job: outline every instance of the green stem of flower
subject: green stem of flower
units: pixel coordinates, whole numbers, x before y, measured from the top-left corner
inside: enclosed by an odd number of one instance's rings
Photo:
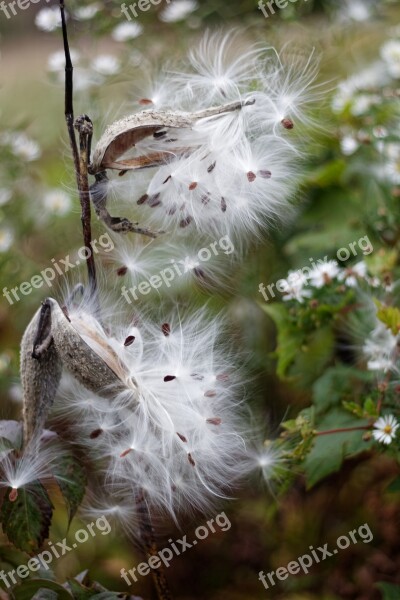
[[[339,428],[330,430],[320,431],[315,432],[315,435],[319,436],[321,435],[325,435],[332,434],[349,432],[354,431],[359,431],[370,430],[372,427],[372,425],[368,425],[364,426],[358,426],[346,428]]]

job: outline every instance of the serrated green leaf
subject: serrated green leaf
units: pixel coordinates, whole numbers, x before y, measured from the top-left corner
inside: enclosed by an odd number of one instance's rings
[[[29,553],[38,551],[44,541],[48,537],[52,516],[53,506],[46,490],[40,482],[36,481],[29,485],[28,487],[19,489],[17,498],[13,501],[10,500],[11,487],[7,489],[0,512],[0,519],[3,529],[9,540],[19,549]]]
[[[306,474],[307,488],[309,489],[324,478],[333,473],[339,471],[344,460],[361,452],[368,450],[372,447],[373,442],[363,440],[363,430],[340,432],[316,436],[314,444],[310,452],[305,459],[303,465]],[[317,431],[328,431],[341,428],[361,427],[369,423],[364,420],[356,419],[348,413],[336,409],[331,411],[322,419],[318,423]]]
[[[342,404],[344,408],[352,414],[357,416],[361,418],[364,416],[364,409],[354,402],[351,402],[343,401]]]
[[[366,415],[375,416],[377,415],[377,408],[376,404],[372,398],[371,397],[367,397],[364,403],[364,407],[363,407],[365,416]]]
[[[53,474],[59,486],[64,499],[68,508],[69,523],[70,523],[83,499],[86,490],[87,478],[86,471],[75,456],[71,454],[65,454],[57,461],[56,465],[53,469]]]
[[[331,327],[322,327],[311,334],[308,339],[307,344],[301,348],[297,347],[293,363],[288,371],[288,376],[297,379],[298,383],[307,388],[312,384],[331,360],[333,355],[335,343],[335,338]]]
[[[356,368],[343,365],[338,365],[327,369],[324,373],[313,385],[313,401],[318,415],[322,415],[328,411],[333,407],[338,407],[347,402],[353,405],[356,404],[361,410],[361,407],[355,401],[364,394],[365,386],[373,379],[373,374],[355,369]]]
[[[12,592],[14,600],[32,600],[33,596],[41,589],[50,590],[57,593],[58,600],[70,600],[73,598],[67,590],[59,584],[45,579],[33,579],[26,581],[14,588]]]

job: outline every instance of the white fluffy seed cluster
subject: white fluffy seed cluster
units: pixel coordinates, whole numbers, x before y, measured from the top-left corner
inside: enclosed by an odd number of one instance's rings
[[[77,443],[86,449],[88,458],[94,463],[96,475],[92,495],[88,495],[86,511],[93,515],[100,509],[125,521],[136,536],[135,525],[141,516],[136,514],[144,498],[153,515],[164,513],[176,519],[183,512],[209,509],[217,499],[231,494],[233,488],[248,470],[248,454],[244,439],[243,410],[240,403],[242,384],[230,352],[220,340],[222,324],[220,319],[209,320],[204,309],[194,314],[180,316],[176,311],[168,320],[155,320],[145,315],[138,315],[129,327],[104,326],[94,319],[92,308],[85,300],[66,307],[71,325],[81,332],[86,343],[99,354],[118,376],[118,384],[115,390],[107,388],[95,395],[73,380],[69,381],[64,393],[64,399],[57,403],[58,415],[63,421],[67,418]],[[102,490],[101,499],[97,490]]]
[[[205,35],[197,48],[190,52],[183,69],[164,73],[161,79],[152,84],[138,103],[138,110],[165,111],[177,114],[200,113],[221,106],[219,114],[198,118],[191,128],[166,127],[137,143],[134,156],[163,156],[158,167],[134,173],[126,191],[128,203],[132,204],[132,186],[135,190],[137,207],[136,216],[155,228],[192,235],[194,229],[203,234],[217,236],[227,234],[246,242],[251,235],[291,214],[291,199],[298,177],[299,140],[296,135],[297,126],[308,120],[304,112],[306,105],[320,96],[315,81],[317,65],[312,56],[304,60],[299,54],[285,61],[273,49],[255,45],[242,51],[239,36],[231,32],[223,38],[218,34]],[[117,177],[110,185],[118,192],[121,180]]]

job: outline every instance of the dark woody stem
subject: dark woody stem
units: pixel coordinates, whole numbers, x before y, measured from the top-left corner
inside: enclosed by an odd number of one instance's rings
[[[136,499],[138,512],[140,516],[140,528],[141,540],[148,559],[153,556],[158,556],[158,548],[155,539],[154,530],[151,519],[151,516],[147,505],[145,496],[143,490]],[[152,569],[153,582],[156,589],[158,600],[172,600],[172,596],[168,584],[165,574],[163,565],[161,565],[156,569]]]
[[[70,54],[65,14],[65,7],[64,0],[60,0],[60,7],[65,58],[65,117],[72,153],[75,173],[81,207],[81,218],[82,224],[84,245],[87,250],[86,255],[86,260],[88,275],[89,286],[91,295],[97,297],[97,282],[95,265],[92,245],[90,197],[88,177],[88,169],[90,162],[91,143],[93,130],[92,121],[85,115],[80,117],[74,122],[73,95],[73,67]],[[79,134],[79,150],[78,147],[74,127],[76,128]]]

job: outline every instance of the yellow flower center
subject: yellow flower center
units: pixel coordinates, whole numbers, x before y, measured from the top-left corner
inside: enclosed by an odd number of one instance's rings
[[[385,434],[391,434],[392,432],[392,426],[388,424],[388,425],[385,426],[383,430]]]

